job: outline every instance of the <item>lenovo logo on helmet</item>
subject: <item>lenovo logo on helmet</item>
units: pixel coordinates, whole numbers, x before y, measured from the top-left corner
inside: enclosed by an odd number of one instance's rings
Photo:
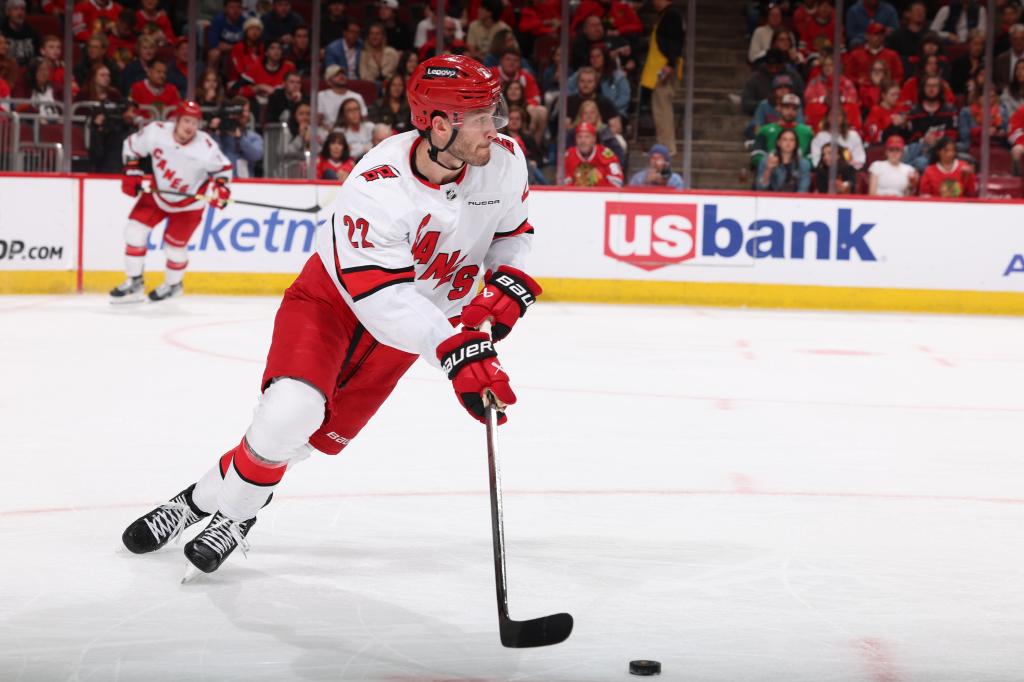
[[[441,78],[451,78],[453,79],[458,77],[458,72],[456,69],[448,67],[439,67],[433,66],[426,68],[425,73],[426,77]]]

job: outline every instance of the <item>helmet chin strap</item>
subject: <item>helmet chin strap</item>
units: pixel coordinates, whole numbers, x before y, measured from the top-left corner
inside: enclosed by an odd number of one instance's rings
[[[438,158],[439,153],[447,151],[453,144],[457,136],[458,128],[453,126],[451,136],[448,142],[443,148],[439,148],[433,143],[432,136],[429,129],[425,131],[421,131],[421,135],[427,139],[428,145],[428,155],[431,161],[445,169],[451,171],[460,171],[465,165],[464,161],[460,166],[454,167],[449,166],[441,162]]]

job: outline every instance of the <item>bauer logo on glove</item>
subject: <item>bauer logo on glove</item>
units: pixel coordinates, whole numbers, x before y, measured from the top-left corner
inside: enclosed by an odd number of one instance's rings
[[[463,331],[442,342],[437,349],[437,356],[445,373],[452,382],[457,398],[469,414],[478,421],[485,422],[485,408],[492,400],[498,410],[498,424],[508,421],[502,409],[516,402],[516,397],[509,384],[508,375],[500,364],[492,342],[486,333],[481,331]]]
[[[515,268],[503,265],[494,273],[488,273],[484,290],[468,304],[462,313],[461,319],[464,326],[476,330],[488,320],[492,321],[492,338],[496,341],[502,340],[509,334],[516,321],[524,315],[528,307],[533,304],[542,292],[540,285],[525,273]]]

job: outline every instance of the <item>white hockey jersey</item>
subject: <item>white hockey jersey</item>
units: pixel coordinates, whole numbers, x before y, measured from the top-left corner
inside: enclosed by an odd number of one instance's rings
[[[339,191],[331,220],[318,231],[317,250],[327,271],[363,326],[381,343],[418,355],[437,367],[436,346],[455,333],[451,322],[477,293],[477,284],[485,272],[506,264],[521,269],[531,246],[533,230],[528,220],[527,166],[522,151],[514,141],[502,134],[493,142],[490,161],[484,166],[466,166],[454,182],[438,187],[413,171],[411,157],[420,144],[426,144],[415,130],[388,138],[363,156]]]
[[[179,144],[173,137],[174,121],[151,122],[126,139],[123,145],[123,157],[126,162],[152,156],[153,174],[156,187],[153,197],[162,209],[169,212],[178,212],[199,209],[203,203],[191,198],[161,195],[162,190],[196,195],[211,177],[222,177],[228,181],[231,177],[232,165],[211,137],[203,131],[197,131],[195,137],[186,145]]]

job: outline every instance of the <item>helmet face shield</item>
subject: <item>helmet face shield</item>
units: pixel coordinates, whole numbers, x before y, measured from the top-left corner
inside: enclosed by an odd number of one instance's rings
[[[490,107],[469,110],[456,116],[452,124],[456,127],[468,130],[488,131],[493,127],[497,131],[508,125],[508,108],[504,96],[500,95]]]

